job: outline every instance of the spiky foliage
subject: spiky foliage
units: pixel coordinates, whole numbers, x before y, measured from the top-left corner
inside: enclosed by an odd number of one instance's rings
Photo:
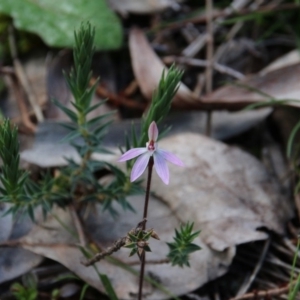
[[[199,235],[200,231],[194,232],[193,234],[193,223],[188,223],[185,225],[181,225],[179,231],[175,228],[175,233],[174,242],[166,244],[169,246],[170,251],[167,256],[173,266],[177,265],[181,267],[186,266],[190,266],[189,261],[189,255],[194,252],[202,248],[197,245],[191,242]]]
[[[20,158],[19,151],[19,145],[16,127],[10,124],[9,120],[4,120],[0,127],[0,156],[3,162],[2,171],[0,178],[2,185],[0,189],[1,193],[0,198],[0,202],[8,203],[12,204],[7,213],[12,213],[15,215],[20,211],[26,211],[33,220],[34,218],[34,208],[41,205],[41,206],[45,215],[54,203],[61,205],[65,203],[67,195],[64,191],[57,186],[54,179],[47,176],[40,183],[36,183],[29,179],[28,173],[19,169],[19,162]]]
[[[74,146],[81,158],[80,164],[70,159],[68,166],[62,170],[62,176],[69,179],[71,193],[70,197],[76,201],[83,202],[101,202],[105,209],[109,209],[113,213],[115,213],[111,205],[114,199],[125,209],[133,209],[127,201],[125,196],[141,192],[141,188],[136,184],[128,184],[128,178],[121,170],[107,163],[96,161],[92,159],[92,153],[111,153],[102,146],[103,139],[106,133],[107,128],[111,122],[110,118],[113,112],[98,116],[90,119],[88,115],[106,102],[104,100],[92,106],[92,100],[98,83],[98,79],[90,88],[92,57],[94,53],[94,30],[89,23],[81,26],[80,30],[75,35],[74,60],[74,67],[66,77],[68,85],[74,98],[72,105],[74,109],[71,110],[57,101],[53,100],[67,115],[70,119],[71,123],[63,125],[71,131],[64,140],[69,142]],[[106,173],[113,173],[114,179],[104,185],[94,174],[100,171]]]
[[[62,125],[69,129],[69,134],[64,138],[64,142],[69,142],[75,147],[82,160],[78,163],[71,159],[68,160],[68,166],[60,170],[55,178],[48,172],[40,182],[32,182],[27,173],[19,169],[19,147],[16,128],[11,126],[7,120],[0,127],[0,156],[3,162],[2,172],[0,178],[2,184],[0,201],[13,204],[9,211],[15,214],[23,208],[29,213],[30,217],[34,220],[34,210],[37,206],[41,206],[45,216],[55,203],[63,207],[68,205],[71,201],[84,204],[92,202],[102,203],[105,208],[115,213],[111,204],[115,201],[125,209],[133,209],[125,198],[131,194],[136,194],[142,191],[138,184],[130,184],[127,176],[124,172],[108,163],[92,159],[92,153],[98,152],[109,153],[101,144],[110,123],[109,117],[112,113],[99,116],[90,119],[88,115],[104,103],[103,101],[92,106],[91,102],[98,82],[90,87],[92,57],[94,53],[94,29],[87,23],[81,27],[75,35],[74,62],[74,68],[65,76],[74,99],[72,110],[55,100],[55,104],[70,118],[70,123]],[[104,174],[112,174],[113,179],[105,183],[101,183],[95,174],[100,171]]]
[[[141,131],[141,136],[139,142],[139,146],[144,146],[148,140],[148,136],[147,135],[149,126],[153,120],[158,124],[166,117],[170,110],[172,101],[179,87],[179,84],[182,77],[183,73],[177,69],[173,64],[167,72],[164,70],[157,89],[156,90],[153,95],[151,105],[149,109],[147,114],[142,118]]]

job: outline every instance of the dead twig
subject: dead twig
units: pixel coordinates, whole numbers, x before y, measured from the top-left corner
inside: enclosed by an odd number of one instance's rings
[[[264,291],[256,291],[249,293],[236,297],[229,299],[232,300],[242,300],[253,299],[264,298],[268,298],[271,296],[277,296],[285,293],[289,291],[290,286],[293,286],[296,282],[296,280],[294,280],[294,281],[284,287],[279,288],[275,288]]]
[[[170,260],[167,258],[163,258],[163,259],[152,260],[148,260],[144,263],[151,265],[155,265],[162,264],[170,263]],[[136,261],[132,262],[127,262],[128,265],[139,265],[140,263],[139,261]]]
[[[114,242],[112,246],[110,247],[109,247],[101,252],[96,254],[94,257],[84,262],[80,262],[85,266],[90,266],[101,260],[107,256],[109,256],[113,253],[117,251],[126,244],[127,236],[125,237],[123,237]]]
[[[9,29],[9,40],[10,50],[14,66],[15,73],[19,80],[23,88],[26,93],[31,106],[32,106],[33,110],[38,121],[38,122],[42,122],[44,119],[41,108],[40,107],[37,100],[34,92],[30,84],[22,66],[22,65],[17,56],[17,52],[15,39],[13,33],[13,29],[12,25]]]
[[[200,67],[207,67],[209,64],[207,60],[198,59],[187,57],[167,56],[163,58],[164,63],[169,64],[175,62],[180,64],[184,64],[189,66]],[[235,78],[241,80],[245,78],[245,75],[231,68],[221,64],[214,62],[213,62],[212,66],[215,70],[219,72],[219,73],[226,74]]]
[[[234,13],[238,13],[239,11],[245,7],[250,0],[233,0],[231,4],[225,9],[223,10],[221,15],[217,18],[214,21],[215,25],[212,28],[213,34],[220,28],[222,23],[225,19],[227,17]],[[182,51],[182,55],[185,56],[189,57],[193,57],[204,47],[207,42],[209,42],[209,32],[205,33],[207,34],[201,35],[200,35]],[[212,13],[211,11],[210,15],[206,15],[206,21],[207,23],[210,19],[212,23],[213,22]]]
[[[90,266],[101,260],[107,256],[109,256],[113,253],[118,251],[122,247],[125,245],[128,240],[128,235],[130,234],[135,235],[138,231],[142,230],[145,223],[146,223],[146,219],[145,219],[139,223],[138,224],[137,226],[129,231],[125,237],[122,237],[115,241],[112,246],[109,247],[102,251],[103,252],[98,253],[92,258],[86,261],[82,261],[81,263],[85,266]]]
[[[262,266],[263,263],[265,259],[270,245],[271,239],[272,238],[270,238],[266,240],[266,241],[261,254],[257,263],[250,277],[240,288],[237,294],[237,296],[244,294],[249,288],[253,282]]]
[[[26,132],[32,134],[36,132],[36,128],[35,124],[31,121],[30,116],[28,113],[27,108],[25,97],[23,90],[17,77],[14,72],[7,72],[5,74],[11,85],[11,88],[15,96],[17,103],[21,116],[21,120],[22,124],[24,127]]]

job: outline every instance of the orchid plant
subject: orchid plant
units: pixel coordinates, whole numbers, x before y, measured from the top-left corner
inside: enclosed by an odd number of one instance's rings
[[[146,229],[149,199],[151,185],[152,172],[153,166],[160,179],[168,186],[170,178],[167,161],[182,168],[185,164],[176,156],[168,151],[159,148],[157,142],[159,135],[159,131],[157,126],[167,115],[170,109],[172,100],[178,88],[182,73],[172,66],[167,73],[163,72],[158,88],[154,93],[151,104],[147,113],[141,120],[141,134],[138,140],[134,126],[132,126],[131,141],[126,134],[126,150],[117,161],[122,162],[126,162],[127,169],[130,173],[130,177],[128,181],[128,186],[132,185],[148,168],[148,173],[145,194],[145,199],[143,217],[142,221],[125,236],[118,239],[114,244],[83,263],[85,266],[89,266],[119,250],[122,246],[131,249],[129,256],[137,254],[141,262],[139,281],[139,286],[138,299],[141,300],[143,295],[143,286],[145,266],[146,252],[151,251],[149,244],[149,237],[159,239],[158,234],[152,229]],[[199,231],[193,233],[193,223],[189,221],[186,225],[181,225],[180,230],[175,230],[174,242],[167,244],[170,250],[164,262],[181,267],[185,266],[189,266],[189,255],[195,251],[202,249],[192,242],[199,234]],[[133,165],[130,160],[137,158]],[[145,143],[147,147],[142,147]]]
[[[154,229],[146,229],[149,199],[151,184],[152,172],[153,166],[160,179],[168,186],[170,178],[168,166],[168,162],[178,166],[183,167],[184,163],[176,156],[168,151],[159,148],[157,142],[159,135],[159,131],[157,126],[167,115],[170,109],[172,100],[178,88],[182,73],[172,66],[167,73],[163,72],[158,88],[154,93],[151,104],[147,113],[141,120],[141,131],[139,140],[132,125],[131,140],[126,134],[126,150],[117,161],[127,163],[127,169],[130,175],[128,182],[128,186],[134,182],[148,169],[148,173],[145,194],[145,199],[143,217],[142,221],[125,236],[120,238],[110,247],[95,255],[83,264],[89,266],[93,264],[123,247],[131,249],[129,256],[137,254],[141,262],[139,282],[139,288],[138,299],[142,299],[143,293],[143,286],[145,266],[146,252],[151,251],[149,244],[149,237],[159,239],[158,235]],[[168,243],[169,251],[164,263],[170,263],[174,266],[189,266],[189,255],[194,252],[202,248],[191,242],[199,235],[199,231],[193,233],[193,223],[189,221],[186,225],[181,225],[180,230],[175,230],[174,242]],[[137,158],[133,165],[130,160]],[[142,147],[145,143],[147,147]]]
[[[121,162],[127,161],[138,157],[133,166],[130,177],[131,183],[141,176],[148,166],[148,175],[143,218],[141,229],[136,232],[136,235],[130,235],[126,244],[125,247],[132,248],[132,253],[138,253],[141,261],[141,265],[139,283],[139,287],[138,300],[142,299],[143,284],[145,268],[146,252],[151,251],[149,245],[148,240],[154,230],[146,231],[146,227],[151,181],[152,171],[153,165],[157,174],[167,186],[169,182],[169,171],[167,161],[182,167],[184,166],[183,162],[176,156],[170,152],[162,149],[159,150],[157,140],[159,135],[159,131],[155,121],[152,121],[148,129],[148,137],[149,139],[145,147],[141,147],[130,149],[123,154],[118,161]],[[185,225],[187,226],[182,226],[180,232],[176,231],[175,243],[167,243],[171,251],[168,255],[172,264],[181,266],[185,265],[189,266],[188,259],[189,254],[200,249],[199,246],[191,243],[194,239],[194,238],[198,236],[199,232],[192,233],[193,223]]]

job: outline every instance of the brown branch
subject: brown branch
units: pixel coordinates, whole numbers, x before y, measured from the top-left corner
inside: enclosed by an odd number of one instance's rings
[[[163,58],[164,63],[168,64],[172,64],[174,62],[187,65],[189,66],[198,67],[206,67],[210,64],[207,60],[198,59],[187,57],[179,56],[181,57],[175,56],[167,56]],[[213,68],[220,73],[229,75],[235,78],[240,80],[245,78],[245,76],[241,73],[231,68],[221,64],[214,62],[213,61],[212,66]]]
[[[263,291],[256,291],[252,292],[236,297],[229,299],[232,300],[244,300],[253,299],[264,298],[268,298],[271,296],[280,295],[289,291],[290,287],[294,285],[296,282],[296,280],[294,280],[294,281],[284,287],[271,289]]]

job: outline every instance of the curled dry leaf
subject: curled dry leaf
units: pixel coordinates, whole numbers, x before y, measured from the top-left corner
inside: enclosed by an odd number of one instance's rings
[[[251,104],[267,101],[273,99],[285,101],[287,105],[299,107],[300,105],[300,63],[292,65],[289,65],[285,67],[271,71],[263,75],[257,74],[247,79],[237,82],[237,84],[229,85],[220,88],[209,95],[202,98],[203,104],[210,104],[212,107],[232,109],[239,109]]]
[[[292,217],[292,204],[280,194],[280,183],[270,176],[263,165],[254,157],[235,147],[230,147],[223,143],[215,141],[206,137],[193,134],[187,134],[169,137],[160,142],[160,147],[167,149],[181,158],[185,164],[186,168],[176,168],[170,165],[170,183],[168,187],[161,183],[157,176],[153,176],[153,191],[168,204],[172,211],[184,221],[193,220],[197,229],[201,229],[201,238],[208,246],[217,251],[221,251],[234,245],[267,238],[267,234],[257,229],[264,227],[282,234],[286,222]]]
[[[129,46],[131,57],[132,65],[136,80],[137,80],[142,93],[149,100],[151,99],[154,91],[157,87],[163,71],[164,69],[168,70],[153,50],[151,46],[145,36],[142,30],[135,28],[130,31],[129,40]],[[180,83],[179,89],[173,100],[173,105],[177,107],[200,107],[201,105],[196,95],[191,92],[189,88],[182,83]]]

